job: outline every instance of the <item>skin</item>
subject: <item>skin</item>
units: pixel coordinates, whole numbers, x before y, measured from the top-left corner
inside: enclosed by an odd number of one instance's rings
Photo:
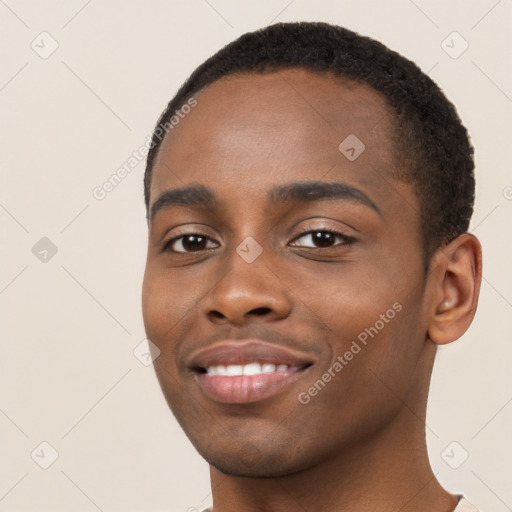
[[[380,94],[368,87],[297,69],[264,75],[249,74],[218,81],[196,94],[198,104],[167,136],[156,159],[150,193],[150,208],[163,192],[195,183],[209,187],[220,200],[215,208],[168,206],[150,220],[147,261],[143,287],[143,315],[147,336],[162,351],[153,366],[170,408],[196,449],[210,464],[214,512],[251,511],[425,511],[452,512],[458,498],[444,490],[433,475],[428,459],[425,438],[426,401],[436,346],[454,341],[468,329],[476,309],[481,278],[481,249],[477,238],[466,233],[434,253],[428,274],[424,274],[419,202],[412,185],[392,178],[401,158],[392,143],[392,112]],[[298,380],[277,395],[253,404],[219,404],[205,397],[185,363],[186,355],[217,340],[255,337],[310,353],[315,362]],[[380,210],[347,198],[270,204],[266,194],[273,186],[301,181],[343,182],[362,191]],[[308,390],[350,347],[359,334],[374,324],[397,302],[403,307],[308,404],[300,404],[298,394]],[[355,161],[349,161],[337,147],[350,134],[355,134],[367,147]],[[252,264],[241,258],[235,249],[249,236],[255,239],[264,251]],[[202,246],[182,245],[183,238],[161,253],[164,243],[186,233],[200,233],[210,241]],[[336,236],[319,245],[309,231],[333,230],[353,238],[352,244]]]

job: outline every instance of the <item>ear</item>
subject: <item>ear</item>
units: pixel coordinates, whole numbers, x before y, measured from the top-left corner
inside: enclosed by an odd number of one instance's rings
[[[474,235],[466,233],[461,235],[445,246],[441,248],[433,255],[431,271],[429,278],[432,294],[431,311],[428,332],[428,337],[435,343],[439,345],[447,344],[460,338],[468,329],[474,317],[476,311],[482,276],[482,254],[480,242]]]

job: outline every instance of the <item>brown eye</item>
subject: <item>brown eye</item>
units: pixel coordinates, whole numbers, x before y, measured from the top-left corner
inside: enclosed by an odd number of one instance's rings
[[[163,249],[164,252],[170,252],[183,253],[196,252],[215,247],[215,244],[208,246],[208,242],[214,242],[208,237],[199,233],[189,233],[172,239],[166,243]]]
[[[303,239],[307,239],[311,240],[311,245],[304,245],[300,244],[301,247],[316,248],[328,248],[340,245],[347,245],[353,242],[353,238],[338,232],[324,229],[320,230],[312,230],[304,233],[295,239],[295,241]],[[341,240],[341,243],[335,244],[336,240],[337,239]]]

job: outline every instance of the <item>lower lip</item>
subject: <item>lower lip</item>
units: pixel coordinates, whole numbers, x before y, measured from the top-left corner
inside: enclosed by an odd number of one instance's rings
[[[198,374],[197,378],[199,385],[203,391],[208,397],[217,402],[237,404],[256,402],[270,397],[278,393],[301,377],[305,370],[305,368],[296,370],[278,371],[255,375],[229,376],[215,376],[207,374]]]

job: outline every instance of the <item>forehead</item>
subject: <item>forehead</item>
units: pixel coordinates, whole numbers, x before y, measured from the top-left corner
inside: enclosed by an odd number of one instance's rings
[[[384,183],[395,165],[393,112],[381,94],[368,86],[348,81],[327,73],[315,74],[298,68],[272,73],[260,74],[250,73],[223,78],[206,87],[195,96],[197,104],[166,136],[155,161],[151,189],[151,202],[164,190],[197,181],[228,189],[230,184],[239,188],[252,182],[254,194],[260,188],[268,188],[269,182],[314,179],[328,177],[329,181],[343,181],[372,188]]]

